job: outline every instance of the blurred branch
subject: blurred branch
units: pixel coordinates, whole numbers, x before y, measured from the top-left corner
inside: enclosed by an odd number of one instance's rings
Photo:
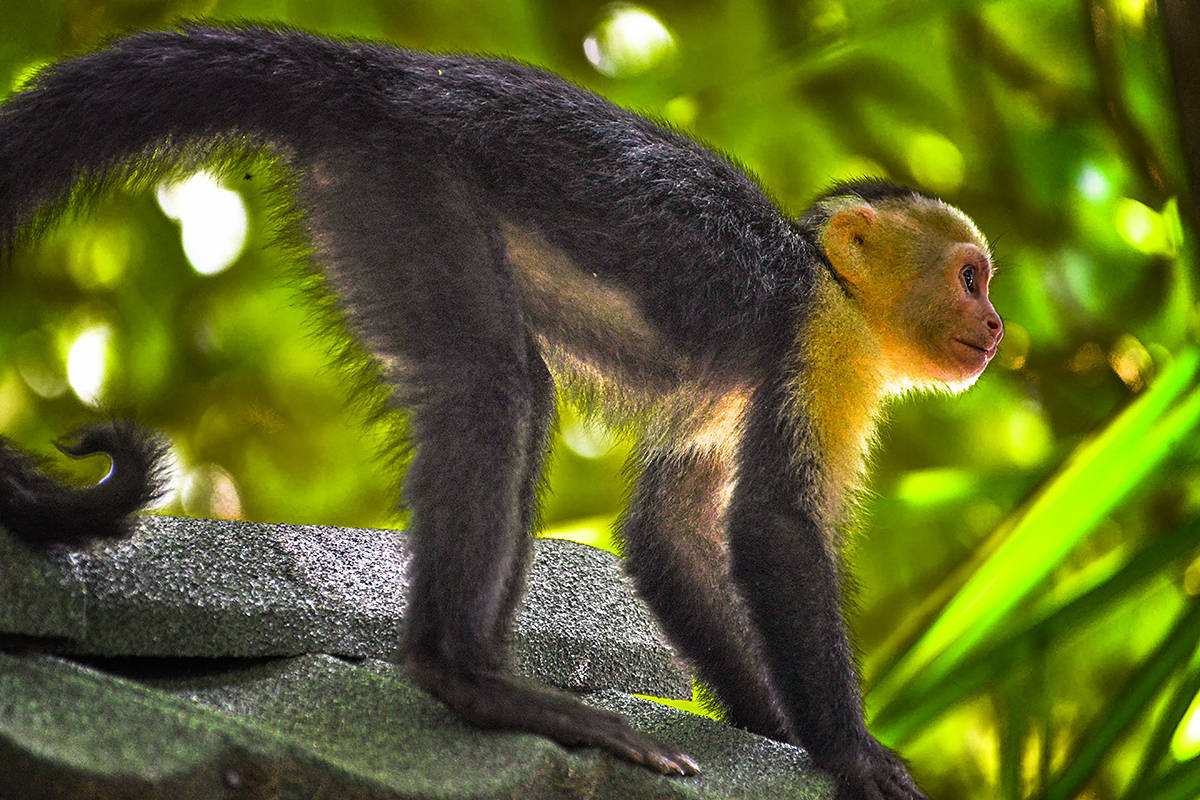
[[[1191,224],[1200,232],[1200,214],[1195,203],[1200,199],[1200,88],[1196,81],[1200,71],[1200,7],[1192,0],[1163,0],[1161,6],[1164,19],[1165,34],[1178,106],[1178,114],[1190,199],[1187,205]]]
[[[1069,93],[1035,68],[1005,44],[975,11],[959,13],[954,24],[954,35],[961,45],[951,53],[958,65],[950,71],[957,81],[962,116],[973,131],[977,147],[989,156],[980,160],[980,165],[989,169],[989,175],[981,188],[988,194],[1012,199],[1005,204],[1005,215],[1032,239],[1038,234],[1062,230],[1058,221],[1050,223],[1032,208],[1024,191],[1010,128],[1004,121],[988,72],[1002,83],[1027,94],[1047,113],[1060,117],[1070,98]],[[971,193],[970,187],[964,187],[964,196]]]
[[[958,32],[964,42],[960,52],[970,57],[987,63],[995,76],[1009,86],[1029,96],[1044,112],[1059,117],[1080,106],[1079,101],[1070,89],[1054,80],[1048,72],[1041,70],[1010,46],[990,28],[979,13],[964,13],[958,17]]]
[[[1106,0],[1083,0],[1089,23],[1089,41],[1099,84],[1099,99],[1102,110],[1122,149],[1142,176],[1153,195],[1150,199],[1157,208],[1179,193],[1171,186],[1164,164],[1149,140],[1135,122],[1127,104],[1122,90],[1119,60],[1110,11]]]

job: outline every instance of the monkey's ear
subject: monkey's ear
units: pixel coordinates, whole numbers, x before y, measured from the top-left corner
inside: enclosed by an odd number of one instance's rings
[[[858,284],[868,279],[868,236],[876,221],[876,212],[870,205],[860,204],[840,210],[827,222],[821,233],[821,243],[827,257],[839,276],[852,284]]]

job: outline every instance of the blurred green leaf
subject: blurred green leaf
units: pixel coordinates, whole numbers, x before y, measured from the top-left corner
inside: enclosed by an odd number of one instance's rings
[[[1131,681],[1115,694],[1112,702],[1106,706],[1105,712],[1082,737],[1068,760],[1068,765],[1050,784],[1038,800],[1065,800],[1075,795],[1088,777],[1096,771],[1118,738],[1124,734],[1133,721],[1151,709],[1155,696],[1173,672],[1189,660],[1200,642],[1200,602],[1193,602],[1164,638],[1159,649],[1143,663]]]
[[[1194,551],[1200,538],[1199,519],[1176,531],[1161,536],[1092,588],[1063,603],[1026,627],[989,637],[964,655],[959,662],[938,676],[916,682],[890,704],[881,707],[874,720],[876,733],[891,741],[904,741],[946,709],[992,682],[1002,683],[1011,672],[1032,653],[1084,626],[1090,620],[1104,613],[1113,604],[1124,600],[1146,581]]]
[[[1159,792],[1149,792],[1149,785],[1159,774],[1163,766],[1170,763],[1172,741],[1200,692],[1200,660],[1197,653],[1193,653],[1192,662],[1187,673],[1171,693],[1160,713],[1157,722],[1142,751],[1140,762],[1123,795],[1124,800],[1137,800],[1144,797],[1160,797]],[[1200,779],[1200,772],[1195,776]]]
[[[973,566],[955,594],[909,650],[891,668],[882,673],[872,691],[872,699],[882,710],[905,690],[916,691],[946,676],[975,646],[1009,621],[1008,617],[1080,541],[1147,476],[1162,465],[1184,438],[1194,433],[1200,424],[1200,348],[1186,349],[1152,387],[1092,438],[1080,446],[1026,504],[995,533],[988,554]]]

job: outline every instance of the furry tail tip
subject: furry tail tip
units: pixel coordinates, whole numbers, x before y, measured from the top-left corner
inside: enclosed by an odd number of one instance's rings
[[[98,539],[122,537],[130,531],[130,516],[162,496],[166,489],[165,464],[168,446],[161,436],[128,423],[116,422],[96,425],[76,431],[56,444],[60,451],[73,458],[103,454],[110,458],[112,467],[106,478],[92,487],[76,487],[63,482],[48,471],[42,461],[17,449],[0,437],[0,526],[18,539],[35,548],[46,548],[61,544],[76,546]]]

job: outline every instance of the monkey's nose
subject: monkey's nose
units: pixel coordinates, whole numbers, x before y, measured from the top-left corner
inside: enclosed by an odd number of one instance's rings
[[[998,315],[991,315],[986,321],[986,325],[992,333],[994,338],[993,345],[998,345],[1002,339],[1004,334],[1004,329],[1003,324]]]

